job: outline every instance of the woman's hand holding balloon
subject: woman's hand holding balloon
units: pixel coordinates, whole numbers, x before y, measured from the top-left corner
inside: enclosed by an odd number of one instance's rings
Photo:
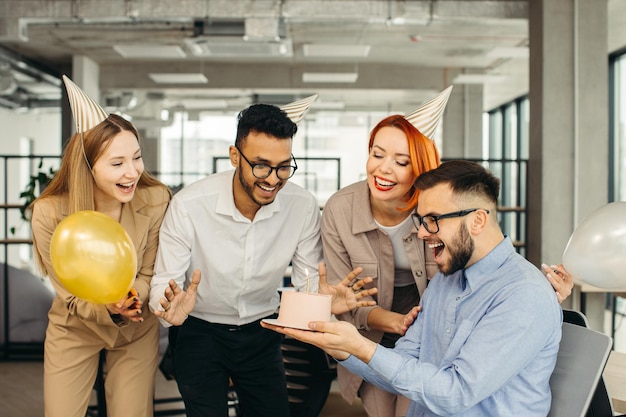
[[[574,284],[572,276],[568,273],[562,265],[550,265],[542,264],[542,270],[554,289],[556,293],[559,304],[563,302],[571,294]]]
[[[134,322],[143,322],[142,309],[143,302],[140,298],[135,288],[132,288],[128,293],[126,298],[116,303],[106,304],[107,309],[112,316],[115,315],[122,316]]]
[[[127,299],[137,273],[137,256],[133,241],[120,223],[100,212],[86,210],[73,213],[59,223],[52,236],[50,246],[50,256],[53,269],[59,281],[74,296],[93,303],[108,305],[115,310],[114,306]],[[111,314],[123,314],[117,312]]]

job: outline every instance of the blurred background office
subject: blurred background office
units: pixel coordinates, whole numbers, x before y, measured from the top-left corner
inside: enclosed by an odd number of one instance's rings
[[[122,114],[141,130],[146,166],[175,190],[210,173],[230,168],[226,151],[234,139],[237,112],[256,101],[281,105],[317,92],[320,97],[301,124],[293,146],[299,168],[293,180],[313,192],[321,206],[335,190],[363,178],[369,130],[387,114],[411,112],[450,84],[455,86],[435,139],[444,159],[464,158],[484,161],[503,181],[499,219],[520,252],[534,263],[559,263],[573,229],[590,213],[609,202],[626,199],[625,149],[626,89],[626,1],[617,0],[227,0],[0,0],[0,255],[2,263],[0,341],[3,355],[10,355],[41,341],[45,324],[39,313],[25,313],[14,282],[22,274],[37,276],[32,258],[29,227],[20,209],[29,194],[37,194],[39,184],[57,168],[64,141],[72,134],[71,114],[59,76],[66,74],[111,112]],[[619,331],[626,304],[612,292],[579,287],[566,306],[584,310],[593,327],[613,334]]]

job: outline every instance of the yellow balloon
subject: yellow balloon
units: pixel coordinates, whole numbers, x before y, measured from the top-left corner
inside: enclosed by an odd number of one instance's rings
[[[77,212],[67,217],[58,224],[51,239],[50,254],[53,269],[57,277],[66,289],[75,296],[94,303],[103,304],[113,303],[125,298],[135,279],[137,266],[136,252],[131,238],[120,224],[108,216],[95,211],[86,210]]]

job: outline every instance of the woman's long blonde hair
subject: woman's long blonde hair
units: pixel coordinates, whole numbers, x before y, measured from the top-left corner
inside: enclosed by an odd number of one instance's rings
[[[95,182],[91,170],[94,165],[111,144],[113,138],[123,131],[129,131],[139,140],[138,132],[130,122],[118,115],[112,114],[102,122],[86,132],[74,134],[69,141],[65,148],[59,169],[45,189],[38,198],[31,205],[36,203],[38,199],[54,196],[67,195],[70,214],[82,210],[95,210],[94,187]],[[144,170],[138,182],[138,187],[146,187],[158,185],[163,185],[160,181]]]

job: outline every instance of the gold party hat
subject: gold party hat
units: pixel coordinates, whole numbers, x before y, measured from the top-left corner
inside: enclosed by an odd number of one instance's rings
[[[452,90],[452,85],[442,91],[435,97],[421,106],[416,110],[404,118],[412,124],[425,136],[432,139],[433,136],[438,125],[441,120],[449,97]]]
[[[107,118],[109,115],[103,108],[94,101],[80,88],[66,76],[62,76],[65,85],[76,126],[76,133],[83,133],[96,126]]]
[[[297,124],[301,121],[313,102],[317,99],[318,95],[315,94],[311,96],[285,105],[280,107],[295,124]]]

